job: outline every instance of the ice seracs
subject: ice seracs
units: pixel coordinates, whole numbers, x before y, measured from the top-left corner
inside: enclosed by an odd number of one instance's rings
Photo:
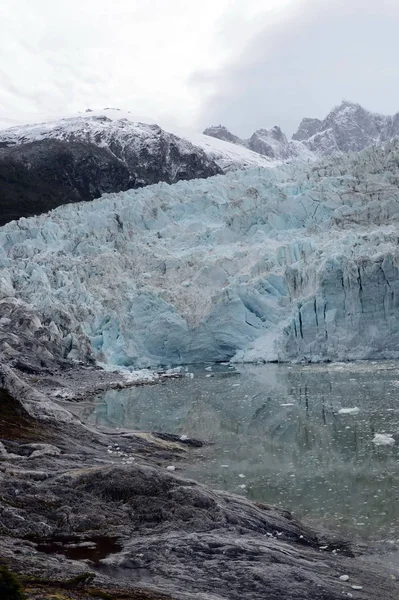
[[[385,148],[374,148],[357,155],[325,159],[313,165],[287,165],[274,169],[255,169],[199,180],[157,185],[118,194],[109,194],[96,201],[60,207],[49,214],[10,223],[0,229],[1,358],[18,362],[25,348],[31,348],[44,364],[53,357],[99,361],[106,364],[137,368],[221,361],[308,361],[399,358],[399,262],[398,239],[399,197],[399,144],[391,143]]]

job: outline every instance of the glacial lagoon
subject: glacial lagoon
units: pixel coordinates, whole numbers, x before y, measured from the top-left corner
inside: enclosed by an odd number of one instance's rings
[[[399,541],[399,364],[395,362],[361,362],[347,364],[301,365],[205,365],[189,367],[182,379],[169,381],[163,384],[108,391],[95,399],[94,403],[85,407],[83,416],[91,423],[101,426],[167,433],[203,440],[210,444],[197,451],[190,465],[176,464],[177,468],[186,476],[218,488],[245,495],[252,500],[268,504],[277,504],[318,525],[367,540]],[[387,445],[375,444],[379,440]],[[341,411],[348,408],[360,410]]]

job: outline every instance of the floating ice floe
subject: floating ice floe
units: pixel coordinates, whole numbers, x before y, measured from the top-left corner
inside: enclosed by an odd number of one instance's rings
[[[347,415],[354,415],[359,413],[360,411],[361,410],[357,407],[352,407],[354,408],[341,408],[338,412],[338,414]]]
[[[395,439],[393,438],[391,434],[387,434],[384,433],[380,434],[375,434],[373,439],[372,441],[375,445],[380,446],[391,446],[395,444]]]
[[[170,465],[165,468],[169,471],[175,471],[176,469],[176,467],[172,465]]]

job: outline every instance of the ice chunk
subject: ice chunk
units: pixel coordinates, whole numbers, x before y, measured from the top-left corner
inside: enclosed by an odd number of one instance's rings
[[[355,415],[359,413],[360,411],[361,410],[357,407],[352,407],[354,408],[341,408],[338,412],[338,414],[347,415]]]
[[[391,434],[387,434],[383,433],[384,434],[375,434],[373,439],[372,440],[373,443],[378,446],[391,446],[395,444],[395,439],[393,438]]]

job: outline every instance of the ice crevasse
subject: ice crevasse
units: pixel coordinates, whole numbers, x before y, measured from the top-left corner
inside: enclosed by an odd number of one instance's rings
[[[358,154],[328,159],[309,166],[297,165],[235,172],[203,180],[156,185],[117,194],[110,194],[91,202],[62,206],[48,214],[9,223],[0,229],[0,341],[11,353],[16,344],[29,343],[29,335],[57,340],[56,351],[64,357],[85,360],[90,356],[108,364],[139,367],[228,360],[245,361],[343,360],[399,357],[399,143],[390,143],[384,148],[374,148]],[[1,315],[11,308],[21,315],[8,338],[3,334],[10,319]]]

